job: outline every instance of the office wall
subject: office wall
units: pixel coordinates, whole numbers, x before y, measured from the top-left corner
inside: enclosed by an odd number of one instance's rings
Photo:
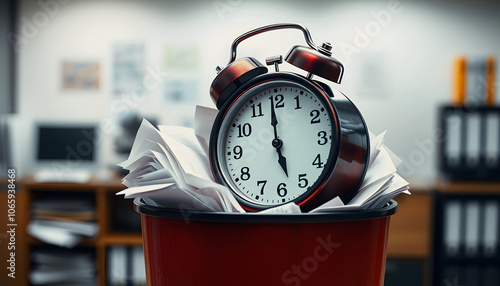
[[[179,104],[166,101],[163,86],[149,90],[147,94],[127,103],[142,114],[158,118],[160,124],[190,124],[195,103],[213,106],[207,91],[215,75],[214,66],[226,64],[229,58],[229,46],[236,36],[253,28],[275,22],[298,22],[308,27],[317,43],[328,41],[334,45],[334,56],[344,63],[346,69],[343,83],[338,88],[345,92],[360,108],[371,130],[376,134],[388,129],[386,144],[403,160],[405,176],[415,178],[435,178],[436,110],[439,104],[447,103],[451,95],[451,62],[456,55],[500,55],[500,38],[498,34],[500,6],[487,3],[442,1],[437,3],[417,1],[261,1],[239,0],[195,1],[33,1],[23,0],[20,5],[19,33],[27,39],[20,45],[17,87],[19,94],[19,113],[16,119],[15,140],[19,142],[33,142],[32,122],[44,120],[116,122],[123,98],[112,94],[112,44],[127,42],[143,42],[146,47],[146,64],[148,68],[159,71],[163,81],[182,76],[197,79],[194,90],[197,94],[192,102]],[[62,60],[95,60],[101,64],[101,85],[97,91],[66,91],[61,88],[61,64]],[[281,31],[255,37],[241,44],[237,55],[255,56],[263,62],[266,56],[286,53],[293,44],[305,44],[299,31]],[[165,68],[163,61],[165,46],[198,46],[199,64],[189,72]],[[33,156],[31,147],[18,144],[15,154],[20,167],[28,172]],[[101,147],[111,151],[112,129],[104,131],[107,138]],[[107,152],[102,164],[112,164],[116,158]],[[285,63],[281,69],[289,69]]]

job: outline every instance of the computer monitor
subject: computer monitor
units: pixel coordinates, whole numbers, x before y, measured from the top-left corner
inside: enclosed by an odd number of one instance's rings
[[[97,171],[98,167],[98,131],[97,124],[87,123],[38,123],[36,126],[36,167],[38,171],[34,174],[36,179],[42,181],[84,181],[88,179],[91,173]]]
[[[94,126],[67,126],[41,125],[38,128],[38,138],[37,159],[43,162],[46,161],[62,161],[67,160],[74,163],[80,161],[83,163],[93,162],[96,158],[95,149],[95,143],[96,131]]]

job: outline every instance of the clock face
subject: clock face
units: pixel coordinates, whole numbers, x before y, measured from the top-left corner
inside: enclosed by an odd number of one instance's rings
[[[293,201],[299,203],[315,192],[328,177],[336,162],[338,150],[337,120],[332,111],[330,99],[312,85],[307,87],[294,81],[281,79],[259,83],[243,92],[229,107],[223,117],[217,139],[217,160],[223,180],[239,196],[240,200],[257,209],[261,209]]]

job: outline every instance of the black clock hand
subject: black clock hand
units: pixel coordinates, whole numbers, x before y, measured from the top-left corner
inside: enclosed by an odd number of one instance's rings
[[[283,156],[281,151],[281,147],[277,148],[276,148],[279,157],[278,162],[282,168],[286,175],[288,177],[286,161],[286,157]],[[280,139],[281,143],[283,142]]]
[[[273,98],[272,96],[270,97],[271,101],[271,125],[273,126],[274,132],[274,138],[272,142],[272,146],[277,149],[276,150],[279,158],[278,162],[282,168],[288,178],[286,161],[286,157],[282,156],[281,148],[283,144],[282,140],[278,138],[277,131],[277,125],[278,123],[275,111]]]
[[[278,123],[275,111],[273,98],[272,96],[270,97],[271,101],[271,125],[273,126],[274,132],[274,138],[275,140],[278,139],[277,130],[277,125]]]

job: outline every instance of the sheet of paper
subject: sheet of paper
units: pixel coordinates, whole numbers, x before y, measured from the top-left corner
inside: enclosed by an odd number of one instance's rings
[[[217,115],[218,111],[217,109],[206,107],[200,106],[196,106],[195,115],[195,120],[194,127],[196,136],[201,146],[204,150],[207,157],[209,153],[208,148],[209,150],[209,141],[212,127]]]
[[[182,145],[198,153],[202,156],[206,156],[205,152],[202,147],[199,143],[195,133],[194,129],[185,127],[173,126],[163,125],[159,125],[159,129],[161,133],[167,135],[171,139],[176,141]]]
[[[244,213],[245,211],[239,204],[234,197],[226,187],[219,185],[213,185],[209,187],[201,188],[194,191],[200,194],[211,197],[219,204],[224,212],[233,212]]]
[[[173,154],[169,151],[163,146],[158,143],[158,145],[160,148],[163,156],[157,158],[161,163],[162,161],[162,165],[166,165],[169,164],[172,169],[172,176],[175,180],[177,185],[182,189],[192,189],[192,187],[188,185],[184,178],[184,175],[180,167],[175,155]]]
[[[187,174],[196,176],[206,180],[212,180],[211,172],[209,166],[207,157],[182,144],[171,138],[165,134],[161,134],[166,144],[165,149],[169,150],[172,154],[176,154],[175,159],[179,166],[182,170],[183,175]]]
[[[147,186],[130,188],[120,192],[116,195],[125,195],[125,198],[146,197],[156,202],[157,205],[163,207],[177,209],[197,209],[203,211],[223,211],[217,204],[207,197],[202,195],[198,195],[188,190],[179,189],[175,184],[161,184],[159,185]]]
[[[379,154],[368,169],[361,187],[362,188],[372,183],[381,177],[384,177],[388,175],[396,173],[396,169],[389,155],[384,146],[381,147]]]
[[[312,212],[322,212],[346,210],[346,211],[361,210],[376,207],[382,207],[395,196],[400,193],[410,194],[408,190],[408,183],[396,173],[396,168],[390,154],[392,152],[382,143],[385,135],[385,131],[377,136],[371,134],[371,139],[370,143],[371,149],[370,164],[363,182],[356,196],[350,201],[345,206],[339,197],[334,198],[334,199],[311,211]]]
[[[149,192],[168,188],[176,185],[173,183],[168,183],[164,184],[161,184],[151,185],[132,187],[128,188],[117,193],[116,195],[125,195],[126,198],[132,198],[139,197],[141,194]]]
[[[393,174],[389,174],[384,177],[380,178],[376,181],[366,187],[361,189],[358,193],[348,204],[349,205],[360,205],[364,204],[375,197],[390,184],[394,176]]]
[[[326,212],[330,211],[334,209],[338,209],[340,207],[345,207],[345,206],[341,199],[338,196],[333,199],[318,207],[310,211],[310,213]]]
[[[62,228],[46,225],[42,223],[38,220],[32,220],[29,224],[27,228],[27,232],[32,236],[38,239],[43,242],[50,244],[56,245],[62,247],[70,248],[75,246],[82,241],[84,237]]]
[[[138,150],[142,143],[143,142],[147,140],[154,142],[159,142],[160,144],[164,143],[163,139],[158,131],[150,122],[145,119],[144,118],[137,133],[131,150],[129,158],[132,157],[132,158],[137,156]]]
[[[299,206],[292,202],[277,207],[271,208],[258,212],[258,214],[286,214],[297,213],[301,213],[301,210]]]
[[[385,137],[386,131],[383,132],[377,136],[376,137],[373,133],[369,132],[370,140],[370,153],[369,166],[370,166],[378,155],[380,151],[380,148],[382,145]]]

